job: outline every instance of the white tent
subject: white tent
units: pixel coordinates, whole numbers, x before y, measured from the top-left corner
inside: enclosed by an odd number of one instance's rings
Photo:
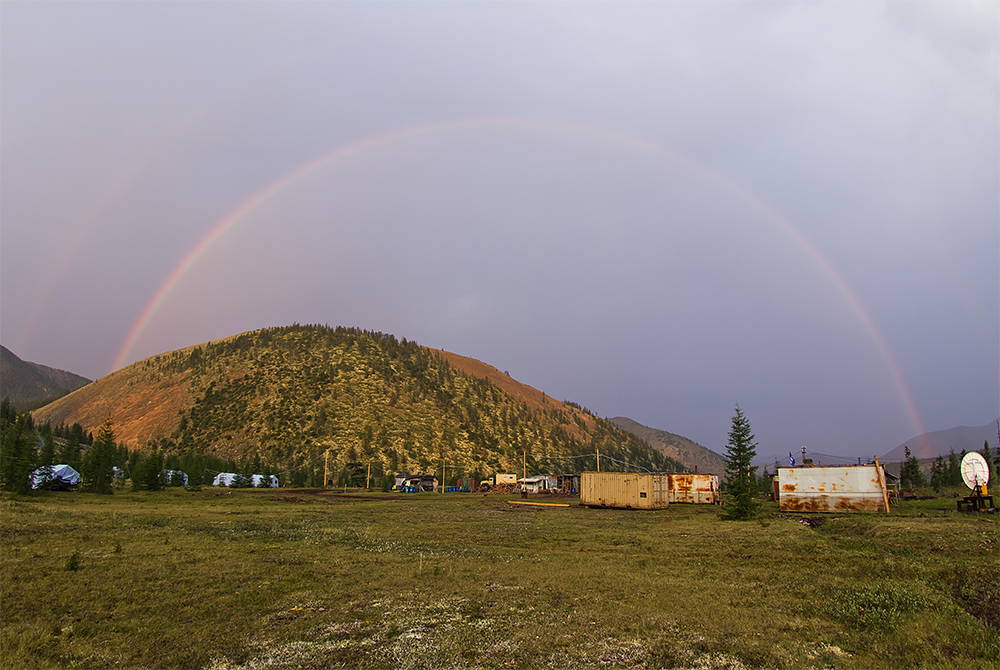
[[[230,486],[233,480],[237,477],[237,473],[220,473],[213,479],[213,486]]]
[[[259,488],[264,477],[265,476],[256,474],[252,476],[252,487]],[[278,478],[274,475],[268,476],[268,481],[271,488],[278,488]]]
[[[45,466],[38,468],[31,473],[31,488],[36,489],[44,487],[64,487],[75,486],[79,484],[81,479],[80,474],[74,469],[68,465],[64,464],[59,465]]]
[[[235,473],[220,473],[213,479],[213,486],[230,486],[234,480],[238,475]],[[260,483],[264,479],[264,475],[254,474],[251,478],[251,486],[255,488],[260,487]],[[268,480],[272,488],[277,488],[279,484],[277,477],[271,474]]]

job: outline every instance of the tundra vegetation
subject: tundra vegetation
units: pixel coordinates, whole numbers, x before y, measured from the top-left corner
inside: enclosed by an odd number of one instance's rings
[[[958,515],[952,497],[905,502],[888,515],[856,514],[803,519],[780,514],[774,503],[763,501],[752,522],[727,523],[709,506],[674,505],[663,511],[584,509],[573,499],[534,498],[573,503],[568,507],[524,506],[519,498],[470,494],[404,494],[340,490],[188,488],[136,492],[124,487],[111,495],[81,492],[3,493],[0,499],[0,592],[3,608],[0,663],[4,668],[526,668],[549,667],[616,668],[1000,668],[1000,551],[996,515]]]

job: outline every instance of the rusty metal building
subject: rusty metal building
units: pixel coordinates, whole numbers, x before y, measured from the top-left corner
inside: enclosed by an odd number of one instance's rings
[[[887,495],[884,472],[881,467],[874,465],[855,466],[779,468],[777,478],[777,487],[780,511],[787,512],[887,512]]]
[[[721,504],[719,479],[718,475],[704,474],[669,474],[668,479],[668,499],[670,503]]]
[[[581,505],[633,509],[663,509],[669,506],[669,474],[605,472],[583,472],[580,479]]]

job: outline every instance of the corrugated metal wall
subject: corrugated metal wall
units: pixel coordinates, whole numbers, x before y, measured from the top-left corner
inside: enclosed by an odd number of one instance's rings
[[[798,512],[855,512],[862,511],[873,512],[886,511],[877,465],[860,466],[783,468],[778,469],[779,506],[781,511]]]
[[[668,474],[583,472],[580,479],[581,505],[639,509],[661,509],[669,506],[669,489]]]

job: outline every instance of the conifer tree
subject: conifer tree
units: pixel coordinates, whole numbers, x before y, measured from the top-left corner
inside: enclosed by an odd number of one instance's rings
[[[753,498],[753,493],[756,488],[755,475],[756,467],[751,465],[756,453],[757,445],[748,420],[737,404],[729,436],[726,458],[726,487],[729,494],[729,503],[721,518],[733,520],[749,520],[753,515],[757,505]]]
[[[931,486],[934,488],[935,492],[940,492],[941,488],[947,484],[948,467],[944,460],[943,456],[939,455],[935,460],[932,466],[931,473]]]
[[[81,477],[85,488],[95,493],[112,494],[113,471],[117,448],[110,418],[102,424],[97,437],[83,462],[83,470]]]
[[[948,486],[957,486],[962,484],[962,480],[960,466],[961,457],[955,453],[953,446],[949,452],[948,456],[947,473],[947,477],[946,481]]]
[[[924,486],[926,482],[925,478],[920,468],[919,461],[916,456],[912,456],[908,446],[904,446],[905,459],[900,469],[900,485],[902,489],[910,490]]]

